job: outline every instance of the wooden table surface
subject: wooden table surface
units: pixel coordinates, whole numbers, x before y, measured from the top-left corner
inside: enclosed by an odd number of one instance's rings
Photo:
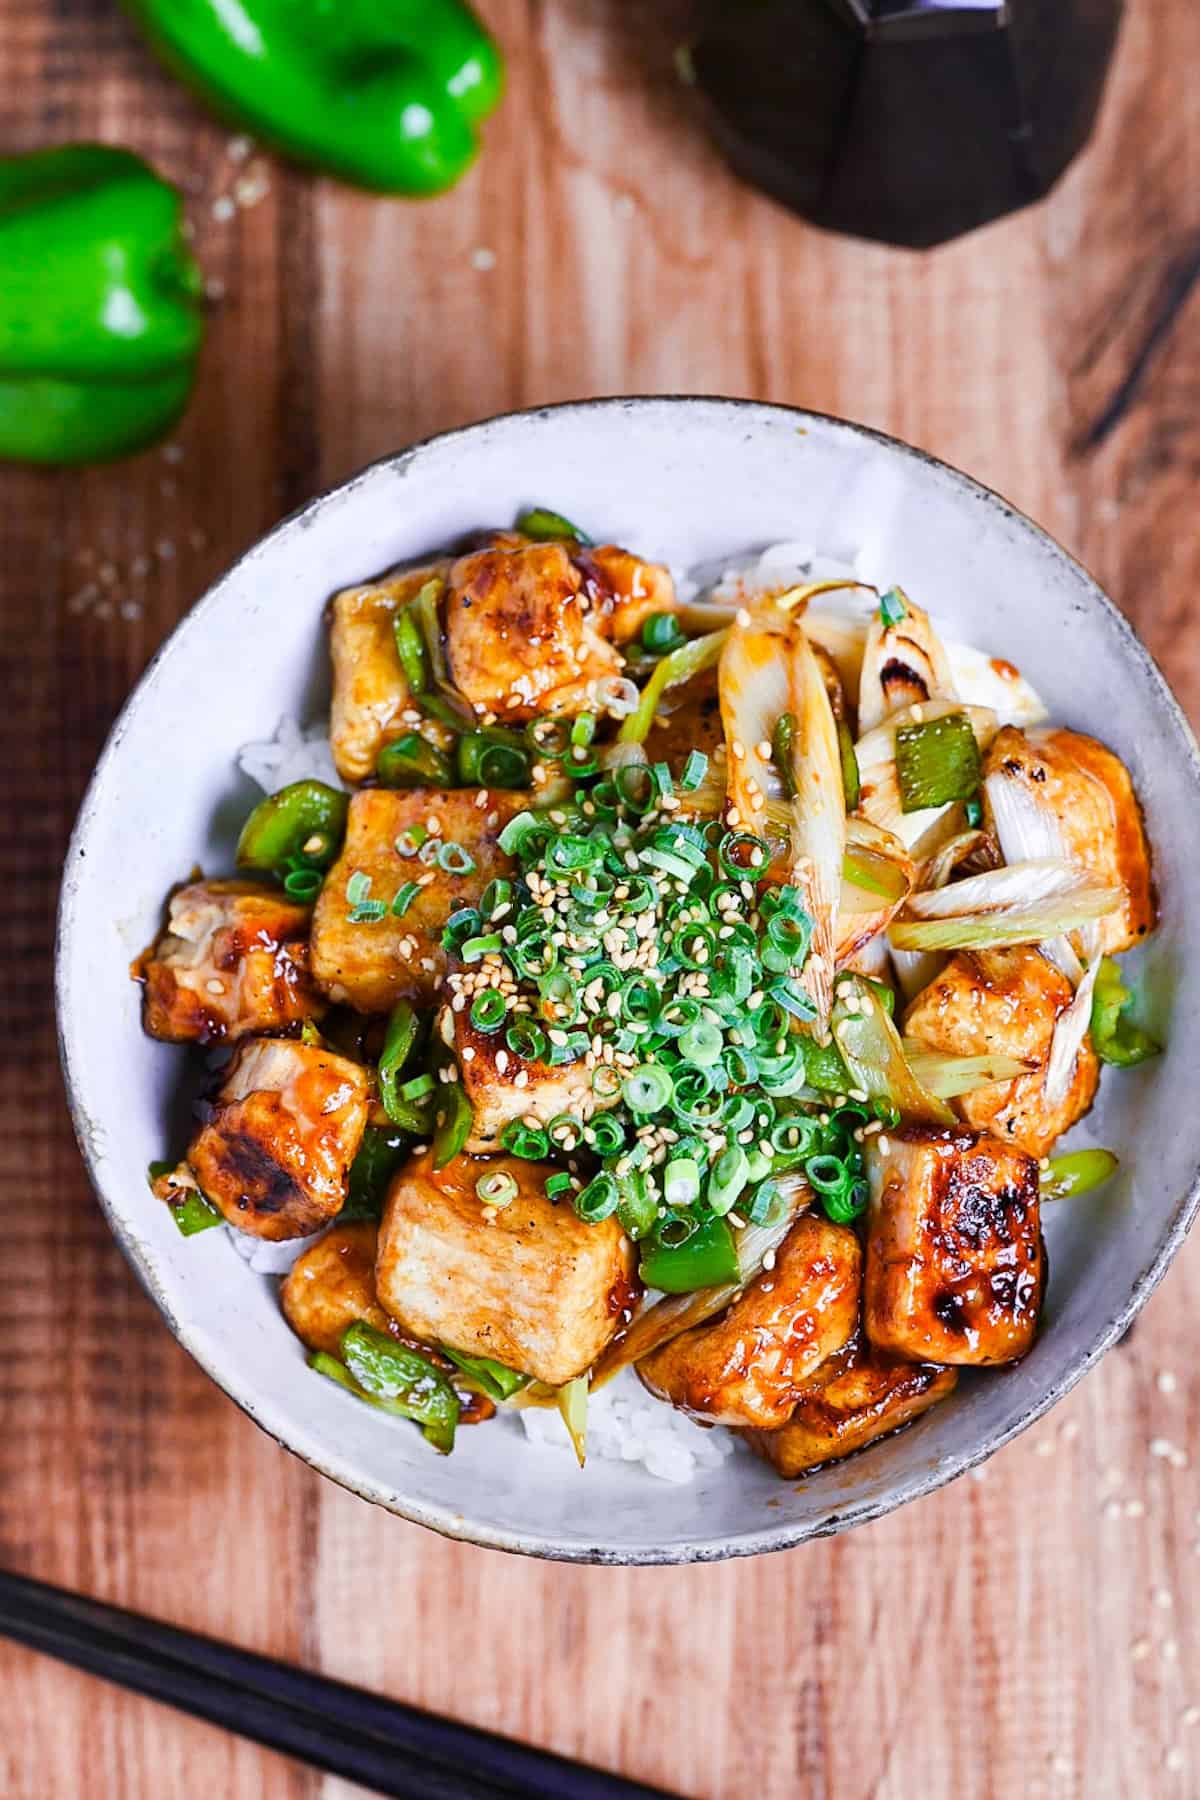
[[[111,0],[0,0],[4,150],[83,136],[133,144],[184,185],[211,294],[211,334],[196,402],[170,448],[83,475],[0,472],[3,831],[0,835],[0,1147],[6,1277],[0,1315],[0,1561],[679,1790],[737,1800],[1200,1795],[1200,1495],[1186,1449],[1200,1424],[1200,1242],[1187,1248],[1134,1332],[1053,1415],[970,1479],[867,1529],[779,1557],[695,1569],[623,1571],[545,1566],[438,1540],[328,1485],[257,1432],[177,1348],[111,1243],[80,1166],[59,1088],[49,983],[55,889],[70,823],[106,727],[158,641],[209,581],[280,514],[368,460],[437,429],[527,403],[605,392],[691,391],[767,397],[847,414],[923,444],[1008,494],[1085,559],[1138,625],[1194,716],[1200,716],[1200,545],[1193,494],[1200,469],[1200,10],[1193,0],[1133,0],[1098,139],[1045,207],[923,258],[819,236],[731,180],[709,148],[671,69],[672,8],[624,0],[484,0],[510,55],[511,92],[477,169],[455,194],[423,207],[380,201],[289,170],[231,140],[150,64]],[[352,1790],[21,1651],[0,1650],[0,1789],[8,1800],[312,1800]]]

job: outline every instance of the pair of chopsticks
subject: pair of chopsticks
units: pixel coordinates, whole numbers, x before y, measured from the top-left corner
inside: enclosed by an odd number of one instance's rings
[[[671,1800],[664,1792],[214,1640],[17,1575],[0,1572],[0,1635],[332,1773],[401,1800],[621,1800]]]

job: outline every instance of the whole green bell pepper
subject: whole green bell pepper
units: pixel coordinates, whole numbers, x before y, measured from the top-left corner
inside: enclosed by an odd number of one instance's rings
[[[201,275],[182,235],[181,196],[140,158],[120,148],[79,143],[0,160],[0,458],[51,464],[78,464],[121,456],[144,447],[168,431],[183,411],[191,391],[204,330]]]
[[[498,48],[464,0],[124,0],[164,63],[228,119],[292,156],[370,189],[418,196],[439,193],[453,185],[473,161],[478,148],[477,126],[497,107],[503,87],[503,64]]]

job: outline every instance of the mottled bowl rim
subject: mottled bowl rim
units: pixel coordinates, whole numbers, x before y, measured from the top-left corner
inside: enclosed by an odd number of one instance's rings
[[[923,1498],[981,1464],[1054,1407],[1130,1327],[1178,1252],[1200,1208],[1200,1148],[1188,1187],[1180,1197],[1150,1259],[1131,1282],[1129,1298],[1074,1355],[1060,1376],[1013,1422],[893,1486],[887,1494],[855,1502],[815,1523],[783,1522],[740,1534],[677,1544],[612,1548],[507,1531],[451,1508],[405,1499],[323,1457],[297,1448],[257,1411],[253,1400],[220,1377],[186,1321],[179,1319],[157,1284],[148,1260],[106,1192],[81,1095],[67,1028],[74,1005],[65,976],[77,878],[74,872],[93,824],[98,789],[109,764],[119,755],[128,722],[158,665],[190,633],[200,629],[230,579],[249,564],[268,557],[277,540],[307,523],[385,466],[398,472],[429,448],[473,437],[510,423],[573,413],[583,419],[599,410],[674,407],[727,408],[731,424],[750,415],[789,421],[798,430],[815,423],[880,447],[892,455],[934,469],[952,488],[996,510],[1032,537],[1072,578],[1080,598],[1107,615],[1131,660],[1148,676],[1186,754],[1193,788],[1200,803],[1200,746],[1165,677],[1125,616],[1081,563],[1042,527],[994,490],[933,455],[877,429],[809,409],[723,395],[607,395],[504,412],[423,438],[398,452],[381,456],[288,514],[229,565],[168,633],[143,671],[111,726],[81,804],[69,843],[57,915],[55,994],[59,1054],[72,1124],[94,1191],[126,1259],[174,1336],[229,1398],[268,1435],[319,1473],[373,1504],[452,1539],[548,1560],[601,1565],[669,1565],[713,1561],[783,1550],[881,1518],[912,1500]]]

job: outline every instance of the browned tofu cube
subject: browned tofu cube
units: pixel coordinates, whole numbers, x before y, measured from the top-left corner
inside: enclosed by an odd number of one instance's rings
[[[961,952],[952,957],[938,977],[911,1004],[904,1020],[905,1035],[948,1055],[967,1057],[1001,1054],[1033,1065],[1029,1073],[972,1091],[953,1102],[957,1111],[973,1129],[989,1132],[1039,1158],[1092,1106],[1098,1083],[1100,1065],[1088,1039],[1081,1046],[1070,1085],[1059,1103],[1052,1105],[1045,1096],[1045,1077],[1058,1017],[1072,1002],[1073,991],[1067,978],[1032,947],[1020,946],[978,953]]]
[[[907,1127],[867,1141],[870,1191],[863,1323],[875,1349],[914,1361],[952,1365],[1004,1363],[1025,1354],[1034,1339],[1043,1295],[1044,1267],[1039,1220],[1039,1171],[1035,1158],[996,1138],[966,1130]]]
[[[858,1335],[842,1352],[826,1361],[810,1377],[788,1422],[775,1431],[746,1430],[743,1435],[750,1447],[789,1480],[809,1470],[846,1457],[911,1422],[950,1394],[957,1381],[956,1370],[884,1358],[869,1348]]]
[[[351,796],[347,832],[341,855],[325,882],[312,919],[311,962],[314,981],[332,999],[366,1013],[388,1012],[400,998],[431,1002],[447,967],[440,941],[449,916],[459,907],[475,905],[492,878],[511,873],[512,861],[499,847],[499,836],[510,819],[528,804],[528,795],[494,792],[482,795],[475,790],[365,789]],[[458,843],[475,864],[466,874],[451,873],[397,850],[397,839],[412,826],[432,831],[435,824],[442,841]],[[360,875],[370,882],[369,897],[384,902],[389,910],[381,920],[356,920],[349,890],[352,878]],[[399,918],[390,907],[401,886],[411,880],[424,884]]]
[[[498,1150],[501,1133],[510,1122],[528,1117],[545,1126],[558,1114],[567,1113],[587,1120],[595,1109],[591,1070],[583,1060],[558,1066],[519,1055],[507,1047],[503,1028],[495,1033],[482,1032],[471,1023],[469,1001],[460,1008],[444,1007],[439,1023],[445,1041],[453,1048],[461,1073],[462,1084],[474,1111],[472,1130],[465,1148],[470,1154],[485,1155]]]
[[[359,1148],[367,1117],[369,1081],[362,1066],[317,1047],[280,1039],[246,1039],[235,1053],[186,1159],[203,1193],[237,1229],[271,1241],[307,1236],[329,1222],[345,1204],[348,1170]]]
[[[985,776],[1001,769],[1007,778],[1027,783],[1038,800],[1052,808],[1066,849],[1073,860],[1099,881],[1122,890],[1124,903],[1100,923],[1102,946],[1111,955],[1133,947],[1154,928],[1156,913],[1149,848],[1138,802],[1127,770],[1121,760],[1094,738],[1062,729],[1036,731],[1027,735],[1011,726],[999,731],[985,759]]]
[[[602,632],[603,623],[583,588],[581,572],[561,543],[492,546],[459,559],[452,569],[442,607],[450,680],[477,712],[512,722],[528,721],[546,712],[568,713],[586,710],[594,680],[620,674],[622,660]]]
[[[676,612],[676,599],[673,578],[665,566],[646,562],[618,546],[604,545],[576,551],[575,560],[583,572],[585,593],[592,601],[599,617],[600,629],[617,644],[626,644],[639,635],[647,619],[655,614]]]
[[[339,1356],[342,1335],[350,1325],[360,1321],[395,1334],[396,1324],[378,1303],[374,1275],[379,1227],[370,1219],[337,1224],[299,1257],[281,1285],[280,1297],[284,1313],[295,1334],[311,1349]]]
[[[374,582],[343,590],[330,603],[330,641],[333,676],[330,741],[336,767],[344,780],[358,783],[374,773],[379,753],[390,742],[412,727],[401,717],[410,707],[410,697],[396,647],[394,626],[397,613],[415,597],[428,580],[443,576],[448,563],[443,562],[412,570],[395,572]]]
[[[847,1343],[859,1322],[862,1255],[855,1232],[813,1213],[801,1215],[779,1248],[773,1268],[763,1271],[718,1320],[688,1330],[642,1360],[636,1367],[646,1388],[703,1423],[758,1426],[771,1431],[785,1423],[812,1371]]]
[[[385,1203],[375,1280],[380,1301],[405,1332],[425,1341],[490,1358],[557,1388],[589,1369],[622,1322],[637,1291],[633,1249],[614,1217],[592,1226],[580,1220],[567,1201],[554,1205],[543,1193],[549,1167],[518,1158],[476,1159],[463,1155],[437,1172],[428,1153],[416,1157],[394,1178]],[[507,1171],[518,1184],[517,1197],[500,1209],[487,1209],[475,1190],[480,1176]]]
[[[286,898],[279,890],[247,880],[197,881],[178,889],[169,899],[167,927],[135,966],[133,975],[144,984],[143,1017],[146,1032],[164,1041],[212,1043],[280,1031],[322,1014],[327,1004],[309,980],[308,936],[311,910]]]

